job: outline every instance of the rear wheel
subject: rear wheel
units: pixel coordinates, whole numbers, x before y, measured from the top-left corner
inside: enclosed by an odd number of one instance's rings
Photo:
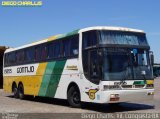
[[[13,90],[14,98],[18,98],[19,97],[18,92],[17,86],[14,84],[13,87],[12,92]]]
[[[77,87],[73,86],[68,90],[67,97],[68,101],[71,106],[77,108],[81,107],[80,94],[79,89]]]
[[[21,83],[18,87],[18,91],[19,97],[20,99],[24,99],[24,88],[22,84]]]

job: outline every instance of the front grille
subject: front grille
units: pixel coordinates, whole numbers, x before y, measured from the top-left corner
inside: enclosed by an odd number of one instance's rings
[[[135,85],[135,88],[142,88],[146,85]]]
[[[122,88],[142,88],[146,85],[121,85]]]
[[[154,84],[147,84],[146,88],[150,89],[154,88]]]

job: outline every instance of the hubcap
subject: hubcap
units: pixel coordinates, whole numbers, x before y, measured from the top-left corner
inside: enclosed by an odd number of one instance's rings
[[[17,93],[17,89],[15,87],[14,89],[14,95],[18,94]]]
[[[78,93],[75,91],[73,94],[73,102],[77,104],[80,102],[80,98]]]

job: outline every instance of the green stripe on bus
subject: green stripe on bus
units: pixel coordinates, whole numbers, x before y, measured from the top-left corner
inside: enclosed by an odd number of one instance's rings
[[[53,75],[53,69],[55,65],[56,62],[49,62],[47,65],[44,75],[42,81],[39,93],[39,96],[45,96],[47,91],[47,90],[51,77]],[[51,74],[52,74],[52,75],[51,75]]]
[[[49,62],[47,65],[47,66],[42,82],[39,93],[39,96],[41,96],[54,97],[59,83],[59,81],[61,77],[66,61],[65,59],[65,61]]]
[[[59,82],[64,68],[66,61],[67,60],[63,61],[57,61],[54,68],[53,69],[53,75],[51,75],[49,84],[47,89],[46,96],[49,97],[54,97],[57,89],[58,87]]]
[[[145,81],[134,81],[133,85],[144,85],[145,83]]]
[[[59,36],[56,40],[67,37],[78,34],[79,30],[78,28],[77,30],[75,30],[66,34],[63,34]]]

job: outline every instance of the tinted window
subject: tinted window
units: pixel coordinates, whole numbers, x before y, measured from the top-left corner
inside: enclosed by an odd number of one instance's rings
[[[4,62],[4,65],[7,66],[8,64],[8,54],[5,54],[4,58],[5,56],[4,60],[5,58]]]
[[[95,31],[87,31],[89,32],[84,32],[83,35],[83,48],[85,48],[93,46],[97,44],[97,32]]]
[[[71,39],[70,50],[70,54],[71,56],[78,55],[79,49],[79,42],[78,38],[79,40],[78,36],[79,35],[72,37]]]
[[[61,46],[60,43],[61,42],[57,42],[56,44],[55,42],[54,51],[53,55],[55,55],[52,57],[56,58],[59,58],[61,56],[60,51],[61,48],[59,47]]]
[[[109,31],[101,30],[103,31],[99,31],[99,35],[100,39],[99,40],[99,44],[119,44],[134,45],[144,45],[142,46],[148,45],[145,34],[143,33],[139,34],[141,33],[128,32],[114,31]]]
[[[47,57],[47,48],[44,44],[44,46],[42,46],[41,53],[41,60],[45,60]]]
[[[70,40],[68,38],[67,40],[63,40],[63,56],[66,57],[70,56]]]
[[[47,47],[48,51],[48,57],[47,55],[48,59],[54,58],[53,57],[54,50],[53,52],[54,48],[54,44],[52,43],[50,43],[50,45],[49,43]]]
[[[14,65],[16,62],[16,57],[15,52],[11,52],[13,53],[9,53],[8,59],[9,61],[8,60],[9,65]]]
[[[89,60],[90,66],[90,79],[93,80],[98,80],[99,78],[99,72],[98,68],[99,64],[98,58],[98,54],[97,50],[93,50],[95,51],[90,51],[90,62]]]
[[[29,48],[25,49],[25,60],[26,62],[30,62],[34,60],[34,49],[32,48]]]
[[[87,79],[89,79],[89,74],[88,65],[89,67],[88,60],[88,51],[86,51],[84,50],[82,54],[83,54],[82,61],[83,59],[83,66],[84,74]]]
[[[25,58],[24,51],[22,50],[18,51],[16,53],[16,62],[20,64],[24,62],[24,56]]]
[[[39,61],[40,59],[41,54],[40,49],[41,51],[40,46],[36,46],[38,47],[35,47],[35,61]]]

